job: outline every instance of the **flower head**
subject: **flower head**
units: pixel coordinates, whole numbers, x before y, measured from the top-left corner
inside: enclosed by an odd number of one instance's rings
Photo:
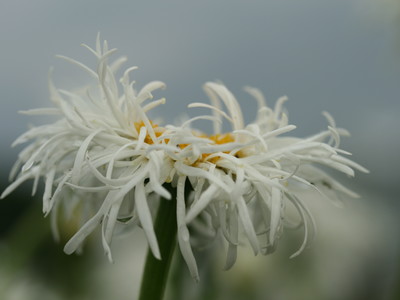
[[[117,49],[109,49],[106,40],[102,46],[98,37],[95,49],[85,46],[97,59],[96,71],[70,58],[59,56],[80,67],[94,79],[94,84],[83,87],[74,92],[57,89],[49,79],[50,99],[56,107],[30,110],[24,114],[57,115],[61,118],[54,123],[32,128],[22,135],[14,142],[13,146],[32,141],[21,153],[11,173],[12,180],[20,169],[18,177],[3,193],[1,197],[5,197],[24,181],[34,179],[34,193],[40,177],[44,177],[43,211],[46,215],[52,210],[53,230],[57,237],[56,222],[57,210],[61,203],[70,210],[80,204],[82,226],[65,247],[65,252],[72,253],[79,247],[84,239],[100,224],[102,228],[103,245],[111,260],[109,245],[117,221],[140,222],[145,232],[154,255],[160,258],[157,241],[153,230],[151,213],[148,202],[148,195],[154,193],[170,199],[170,194],[162,185],[168,178],[171,167],[170,161],[166,161],[162,151],[148,151],[151,147],[161,143],[158,139],[162,128],[153,124],[146,115],[148,111],[165,102],[165,98],[153,100],[153,91],[164,87],[164,83],[157,81],[150,82],[137,92],[128,76],[136,67],[129,68],[123,73],[119,87],[115,75],[125,59],[121,58],[109,64],[109,58]]]
[[[178,178],[178,190],[183,208],[178,216],[178,224],[181,228],[180,247],[193,276],[197,275],[197,267],[188,242],[183,238],[189,235],[185,224],[192,224],[193,228],[200,228],[202,232],[207,225],[215,235],[223,239],[228,245],[226,268],[230,268],[235,263],[240,235],[243,231],[255,254],[259,253],[268,254],[274,250],[284,227],[304,227],[304,242],[292,257],[301,253],[315,232],[315,223],[311,213],[304,202],[296,194],[296,189],[302,186],[310,189],[339,204],[338,194],[343,193],[352,197],[358,197],[355,193],[349,190],[315,165],[319,164],[338,170],[350,176],[354,176],[353,168],[368,173],[365,168],[345,157],[349,153],[340,149],[340,135],[349,135],[346,130],[336,127],[334,120],[328,113],[324,112],[329,124],[328,129],[305,139],[283,136],[297,127],[289,124],[282,105],[288,97],[279,98],[273,110],[268,107],[260,91],[253,88],[245,88],[258,101],[258,113],[255,121],[245,126],[239,103],[228,89],[220,83],[208,82],[203,88],[210,98],[212,104],[194,103],[188,107],[200,107],[212,109],[213,115],[196,117],[187,121],[180,127],[166,126],[169,148],[164,151],[173,157],[175,171]],[[200,118],[213,120],[214,133],[208,136],[190,128],[189,124]],[[186,202],[182,200],[185,181],[185,177],[189,179],[193,192]],[[230,123],[232,131],[223,133],[221,124],[224,119]],[[290,206],[297,212],[300,218],[291,221]],[[188,211],[183,210],[186,204]],[[181,149],[176,154],[176,148]]]
[[[337,201],[336,194],[343,193],[353,197],[357,196],[315,165],[320,164],[353,176],[354,168],[367,173],[366,169],[345,157],[348,153],[339,148],[341,135],[348,135],[346,130],[337,128],[332,117],[324,112],[329,124],[327,130],[305,139],[281,136],[297,128],[290,124],[282,106],[287,97],[279,98],[273,110],[267,106],[261,92],[253,88],[245,89],[258,101],[258,112],[254,123],[245,126],[240,105],[231,92],[223,84],[210,82],[203,87],[212,104],[194,103],[189,106],[209,108],[213,114],[191,118],[179,126],[167,125],[162,127],[152,122],[147,115],[148,111],[165,102],[165,99],[153,100],[152,92],[165,86],[162,82],[152,81],[137,92],[128,76],[136,67],[126,69],[118,85],[115,75],[125,59],[119,59],[110,64],[109,59],[116,49],[109,49],[106,41],[102,46],[98,37],[95,49],[85,46],[98,59],[96,71],[75,60],[61,56],[66,60],[80,67],[94,79],[94,84],[72,92],[55,88],[51,79],[49,83],[51,99],[56,108],[30,109],[26,114],[58,115],[60,119],[54,123],[30,129],[16,140],[13,145],[32,141],[21,153],[11,173],[11,178],[16,180],[2,193],[1,198],[5,197],[24,181],[34,179],[34,193],[41,176],[44,180],[43,210],[46,215],[52,211],[53,228],[56,235],[57,211],[61,204],[70,210],[79,205],[81,216],[81,227],[64,247],[66,254],[77,250],[85,239],[97,226],[101,226],[103,247],[111,260],[110,245],[116,223],[128,223],[141,224],[154,256],[160,259],[160,252],[154,231],[152,217],[158,201],[166,201],[172,197],[165,184],[176,188],[176,204],[178,240],[181,252],[193,277],[198,279],[198,271],[190,239],[196,233],[221,238],[228,245],[226,269],[234,264],[242,231],[255,253],[267,254],[274,250],[284,227],[304,227],[304,241],[294,256],[305,248],[315,229],[314,220],[306,205],[296,194],[296,189],[301,185]],[[214,129],[214,134],[208,135],[193,128],[192,123],[200,119],[212,120]],[[230,122],[231,132],[222,132],[222,121]],[[299,219],[291,220],[290,207],[298,213]]]

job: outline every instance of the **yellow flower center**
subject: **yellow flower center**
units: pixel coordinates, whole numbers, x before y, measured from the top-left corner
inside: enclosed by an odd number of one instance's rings
[[[230,143],[234,142],[234,137],[230,133],[226,133],[222,134],[217,134],[209,136],[205,135],[203,136],[215,142],[215,144],[219,144],[219,145],[223,144]],[[198,160],[200,161],[205,161],[212,153],[203,153],[201,159]],[[209,159],[208,160],[208,161],[215,164],[220,158],[220,156],[216,156]],[[229,153],[227,150],[226,152],[222,152],[227,154]]]
[[[155,135],[157,138],[161,136],[165,130],[164,128],[158,127],[158,125],[153,123],[151,120],[150,123],[155,133]],[[134,125],[137,132],[139,133],[141,128],[144,127],[145,127],[145,125],[143,121],[139,121],[141,122],[135,122]],[[152,139],[149,134],[150,133],[147,133],[144,141],[148,144],[154,144],[153,140]]]
[[[220,145],[234,142],[235,140],[231,133],[225,133],[223,134],[217,134],[209,136],[205,134],[198,135],[198,137],[206,138],[213,141],[216,144]],[[220,156],[216,156],[211,158],[207,160],[208,157],[215,153],[203,153],[201,157],[193,164],[195,164],[206,161],[210,162],[215,164],[220,158]],[[156,137],[160,137],[165,131],[165,129],[150,121],[151,125],[154,130]],[[143,121],[133,123],[138,133],[139,133],[141,128],[145,125]],[[154,144],[153,140],[147,132],[144,142],[148,144]],[[190,144],[181,144],[177,145],[180,149],[187,148]],[[240,157],[240,151],[234,156]],[[169,141],[169,139],[164,140],[167,144]],[[222,152],[227,154],[230,152],[228,151]]]

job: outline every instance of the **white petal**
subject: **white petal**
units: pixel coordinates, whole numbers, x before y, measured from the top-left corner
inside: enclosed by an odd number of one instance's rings
[[[271,219],[270,232],[269,239],[271,244],[274,244],[277,232],[280,225],[281,220],[282,198],[282,194],[280,190],[274,187],[272,187],[271,192]]]
[[[149,244],[151,250],[155,258],[160,260],[161,258],[160,252],[156,236],[154,230],[153,223],[150,211],[147,202],[147,198],[145,194],[144,185],[143,180],[136,185],[135,192],[135,202],[140,222],[144,231]],[[160,201],[165,201],[164,199]]]
[[[178,237],[178,241],[181,252],[184,259],[187,264],[192,277],[197,281],[199,281],[199,276],[196,261],[194,256],[192,250],[189,239],[189,232],[186,225],[185,220],[185,215],[186,211],[185,206],[185,200],[184,196],[186,176],[180,176],[178,180],[177,189],[177,224],[178,228],[177,233]]]
[[[76,154],[75,159],[74,165],[72,171],[71,180],[72,178],[72,183],[77,184],[80,178],[79,173],[81,172],[82,164],[85,158],[86,152],[87,151],[90,144],[95,136],[102,131],[102,129],[98,129],[89,135],[82,143],[79,149]]]
[[[201,213],[204,209],[216,195],[216,194],[219,189],[216,185],[212,184],[207,189],[207,190],[202,193],[198,201],[194,203],[193,204],[190,209],[186,216],[186,223],[189,223]]]
[[[17,188],[18,186],[27,180],[35,176],[36,172],[40,169],[38,167],[31,170],[31,171],[24,174],[18,178],[4,190],[0,197],[0,199],[2,199],[4,198]]]

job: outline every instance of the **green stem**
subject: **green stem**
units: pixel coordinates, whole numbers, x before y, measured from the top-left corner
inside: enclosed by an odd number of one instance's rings
[[[139,300],[159,300],[163,299],[165,289],[169,271],[176,242],[177,225],[176,220],[176,189],[169,186],[167,187],[171,194],[171,200],[161,199],[154,227],[160,250],[161,256],[161,260],[157,260],[152,254],[150,248],[148,251],[144,269],[139,297]]]

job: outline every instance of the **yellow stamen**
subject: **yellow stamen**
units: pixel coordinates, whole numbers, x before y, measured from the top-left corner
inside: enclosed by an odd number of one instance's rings
[[[164,128],[158,127],[158,125],[153,123],[151,120],[150,123],[153,129],[154,129],[155,135],[157,138],[161,136],[165,130]],[[143,121],[139,121],[141,122],[135,122],[134,124],[135,128],[139,134],[141,128],[144,127],[145,127],[145,125]],[[148,144],[154,144],[153,140],[152,139],[148,133],[147,134],[144,141]]]
[[[209,136],[204,136],[207,138],[215,142],[215,144],[220,144],[218,145],[229,143],[231,143],[235,141],[233,136],[229,133],[224,133],[226,134],[217,134]],[[220,156],[216,156],[209,159],[207,161],[215,164],[220,158]],[[201,161],[205,161],[208,157],[209,156],[213,154],[214,153],[203,153],[202,156]],[[224,153],[229,154],[228,150],[222,153]]]
[[[197,135],[200,137],[206,138],[212,141],[216,144],[220,145],[234,142],[235,140],[231,133],[225,133],[223,134],[217,134],[209,136],[205,134]],[[202,155],[194,164],[207,161],[215,164],[221,157],[217,156],[207,159],[211,155],[215,153],[203,153]],[[150,121],[150,123],[154,131],[157,138],[161,136],[165,131],[165,129]],[[135,122],[134,125],[138,133],[140,130],[145,125],[143,121]],[[154,144],[152,139],[148,133],[145,138],[144,142],[148,144]],[[191,144],[181,144],[177,145],[181,150],[187,147]],[[239,157],[241,156],[240,151],[234,156]],[[169,139],[164,140],[168,145]],[[222,153],[229,154],[229,150]]]

